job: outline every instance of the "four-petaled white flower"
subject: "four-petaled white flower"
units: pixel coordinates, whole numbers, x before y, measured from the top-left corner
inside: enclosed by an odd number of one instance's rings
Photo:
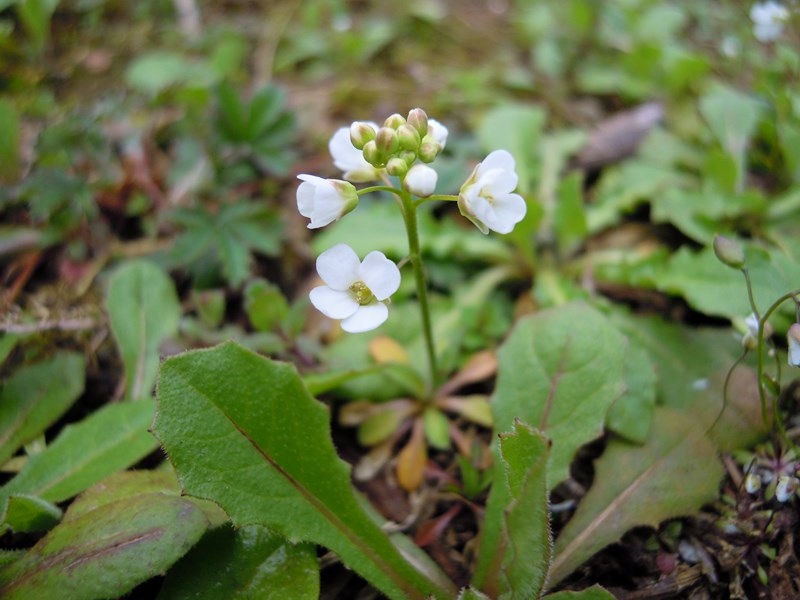
[[[297,176],[302,182],[298,188],[296,196],[299,213],[311,220],[307,227],[311,229],[323,227],[335,221],[354,209],[358,203],[357,189],[349,182],[333,179],[325,179],[311,175],[302,174]]]
[[[351,140],[349,128],[343,127],[336,131],[329,142],[329,150],[335,166],[343,172],[343,178],[349,181],[359,183],[375,181],[379,178],[378,170],[364,159],[362,152],[354,146]],[[377,133],[378,127],[376,123],[367,122]]]
[[[497,150],[490,153],[483,162],[477,165],[469,178],[460,189],[458,204],[461,213],[475,224],[482,233],[487,234],[490,229],[502,234],[511,232],[516,224],[524,218],[527,209],[525,201],[520,195],[513,193],[518,183],[518,178],[515,172],[515,162],[511,154],[504,150]]]
[[[795,323],[790,326],[787,333],[788,353],[788,362],[790,366],[800,367],[800,323]]]
[[[406,190],[422,198],[425,198],[433,194],[438,180],[438,173],[432,168],[423,164],[415,164],[408,172],[403,180],[403,184]]]
[[[760,42],[767,43],[776,40],[780,35],[783,28],[783,23],[789,18],[789,11],[781,4],[772,0],[766,2],[754,4],[750,11],[750,17],[754,24],[753,31],[755,36]]]
[[[337,244],[320,255],[316,262],[317,272],[325,284],[311,290],[310,299],[313,305],[327,317],[342,320],[342,329],[351,333],[369,331],[381,325],[388,317],[387,299],[399,288],[401,278],[398,267],[381,252],[377,251],[369,252],[362,262],[351,247],[345,244]]]

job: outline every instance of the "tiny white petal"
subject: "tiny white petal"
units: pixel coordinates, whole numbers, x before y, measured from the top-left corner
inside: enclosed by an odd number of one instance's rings
[[[503,171],[508,171],[513,172],[515,169],[515,161],[512,155],[507,150],[495,150],[488,155],[481,163],[478,169],[478,176],[480,177],[482,173],[494,169],[499,169]]]
[[[354,250],[345,244],[338,244],[323,252],[317,259],[316,264],[317,272],[325,283],[333,289],[342,291],[348,290],[351,285],[359,280],[359,273],[360,262]]]
[[[373,181],[378,178],[376,169],[365,160],[361,151],[354,146],[351,141],[349,128],[344,127],[337,130],[329,142],[329,150],[335,166],[343,172],[345,179],[355,182],[364,182]],[[378,128],[376,124],[368,122],[377,132]]]
[[[793,323],[790,327],[787,333],[788,353],[788,361],[790,366],[800,367],[800,323]]]
[[[388,317],[388,309],[384,303],[379,302],[363,306],[360,306],[356,312],[342,321],[341,326],[343,330],[352,333],[358,333],[372,330],[378,327],[385,322]]]
[[[434,119],[429,118],[428,123],[430,134],[443,148],[445,147],[449,131],[444,125]]]
[[[352,295],[347,291],[334,290],[327,286],[320,286],[311,290],[309,297],[313,305],[326,316],[333,319],[343,319],[352,316],[360,307]]]
[[[358,273],[359,278],[370,290],[377,300],[383,301],[396,292],[399,287],[401,279],[399,270],[395,263],[390,260],[381,252],[377,251],[373,251],[367,255],[359,268]]]
[[[438,178],[437,172],[432,168],[427,165],[421,164],[414,164],[405,176],[403,183],[407,190],[420,197],[425,198],[431,195],[435,190]]]

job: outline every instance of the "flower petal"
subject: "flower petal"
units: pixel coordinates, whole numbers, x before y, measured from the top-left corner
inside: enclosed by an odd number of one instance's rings
[[[492,211],[491,210],[492,217],[484,221],[489,228],[499,233],[503,234],[510,233],[516,224],[524,218],[527,208],[525,201],[520,195],[514,194],[509,194],[495,199],[495,202],[491,205]]]
[[[343,330],[352,333],[358,333],[372,330],[384,323],[388,317],[388,309],[385,304],[380,302],[368,305],[360,306],[356,312],[342,321],[341,326]]]
[[[364,159],[361,151],[354,146],[351,141],[349,128],[343,127],[336,131],[329,142],[329,150],[335,166],[344,173],[344,178],[350,181],[361,182],[374,181],[377,177],[375,168]],[[377,130],[377,124],[367,123],[372,126]]]
[[[515,162],[513,157],[507,150],[496,150],[492,152],[483,160],[478,169],[478,178],[485,172],[494,169],[499,169],[505,171],[514,172],[515,168]]]
[[[377,251],[373,251],[368,254],[360,266],[358,272],[359,279],[363,281],[377,299],[381,301],[386,299],[398,290],[401,279],[399,270],[395,263],[390,260],[381,252]]]
[[[317,271],[324,282],[334,290],[345,291],[354,283],[359,280],[359,270],[360,262],[354,250],[345,244],[338,244],[324,252],[317,258],[316,265]]]
[[[345,291],[334,290],[327,286],[319,286],[311,290],[309,297],[313,305],[326,316],[333,319],[343,319],[351,316],[359,309],[359,305],[350,293]]]

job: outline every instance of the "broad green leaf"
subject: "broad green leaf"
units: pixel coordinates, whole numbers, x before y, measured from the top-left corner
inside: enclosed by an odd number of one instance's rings
[[[3,504],[2,523],[10,528],[15,532],[29,532],[49,530],[61,520],[62,512],[56,505],[34,496],[21,494],[12,496]]]
[[[727,87],[717,87],[700,99],[699,107],[702,115],[714,135],[725,150],[735,161],[737,172],[737,190],[741,190],[745,174],[745,158],[750,139],[761,116],[763,108],[761,103],[749,96]]]
[[[505,149],[515,158],[516,170],[519,177],[519,193],[526,194],[534,190],[539,175],[534,166],[540,164],[539,146],[542,130],[546,117],[545,111],[537,106],[529,104],[505,104],[492,109],[486,114],[477,131],[477,136],[483,148],[487,151]]]
[[[33,365],[22,367],[8,379],[0,389],[0,464],[5,463],[19,447],[38,436],[59,419],[84,391],[84,361],[82,356],[75,353],[61,352],[48,359]]]
[[[570,463],[579,448],[602,434],[606,414],[611,405],[623,392],[626,340],[606,317],[591,306],[577,302],[537,313],[519,321],[498,353],[499,368],[497,385],[492,405],[496,432],[510,431],[515,419],[519,419],[541,430],[552,442],[548,481],[550,489],[567,478]]]
[[[90,600],[122,596],[142,582],[162,573],[193,546],[205,531],[209,524],[203,511],[191,499],[160,493],[145,493],[103,505],[75,519],[64,520],[29,550],[25,556],[0,570],[0,596],[8,600],[39,598],[68,598]]]
[[[478,587],[490,597],[511,599],[524,598],[539,598],[546,581],[552,554],[552,542],[548,509],[547,468],[549,452],[549,442],[545,436],[522,422],[516,421],[509,433],[500,434],[500,448],[499,455],[504,476],[494,482],[492,494],[503,485],[505,506],[501,507],[503,515],[500,546],[491,554],[479,548],[479,562],[472,585]],[[494,509],[494,498],[490,498],[487,511]]]
[[[569,465],[579,448],[602,434],[606,414],[610,406],[623,391],[623,364],[626,340],[603,315],[588,305],[574,303],[540,312],[519,321],[498,353],[499,367],[497,385],[492,404],[496,432],[510,431],[516,419],[533,424],[552,441],[547,473],[548,490],[568,476]],[[509,494],[502,485],[494,485],[481,532],[480,554],[474,581],[479,586],[487,578],[491,558],[501,549],[504,511],[510,500]],[[502,481],[503,473],[496,447],[495,481]]]
[[[181,311],[174,285],[170,278],[156,265],[144,260],[136,260],[124,264],[116,270],[109,281],[106,301],[112,330],[120,350],[125,369],[127,399],[137,400],[151,397],[159,365],[159,347],[164,340],[177,332]]]
[[[315,546],[308,544],[293,545],[260,526],[252,525],[235,530],[228,526],[209,531],[195,547],[170,570],[158,596],[158,600],[242,600],[249,599],[270,600],[317,600],[319,596],[319,568]]]
[[[44,451],[30,457],[21,471],[0,490],[0,501],[6,495],[23,493],[35,495],[47,501],[60,502],[77,494],[114,472],[131,466],[156,449],[158,443],[148,431],[154,412],[154,401],[150,399],[138,402],[110,404],[91,414],[79,423],[68,425]]]
[[[666,519],[692,514],[704,504],[718,497],[718,486],[723,470],[714,446],[705,435],[703,426],[690,416],[686,416],[665,407],[656,409],[653,430],[646,444],[639,446],[615,439],[611,440],[602,456],[595,462],[595,477],[593,485],[556,541],[555,556],[548,584],[555,585],[599,550],[618,539],[632,527],[646,525],[654,527]]]
[[[576,173],[564,178],[558,188],[558,199],[555,205],[553,214],[556,237],[562,253],[569,254],[574,248],[585,240],[587,233],[587,226],[583,203],[583,177]]]
[[[364,508],[350,483],[348,466],[336,455],[330,435],[328,410],[308,394],[293,366],[270,361],[230,342],[214,349],[191,352],[167,360],[162,367],[159,388],[159,402],[154,427],[187,493],[215,501],[229,514],[236,526],[260,524],[293,541],[311,541],[332,549],[348,565],[391,598],[451,598],[455,591],[425,576],[408,562]]]
[[[656,370],[647,351],[635,344],[629,344],[626,359],[624,372],[625,380],[625,391],[612,405],[607,417],[607,425],[610,430],[623,437],[636,443],[644,443],[650,430],[656,399]]]
[[[544,600],[615,600],[614,596],[599,585],[595,585],[580,591],[563,591],[550,594],[544,596]]]
[[[664,272],[657,277],[655,282],[661,291],[683,296],[693,308],[706,314],[732,318],[743,317],[752,312],[748,299],[747,290],[741,273],[720,263],[710,246],[696,253],[684,247],[673,254]],[[766,250],[751,244],[744,244],[747,263],[750,272],[756,304],[763,310],[779,297],[795,288],[800,280],[800,262],[785,251],[777,248]]]

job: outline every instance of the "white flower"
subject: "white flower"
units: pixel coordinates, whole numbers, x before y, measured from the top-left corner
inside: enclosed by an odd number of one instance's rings
[[[515,172],[515,162],[510,153],[504,150],[496,150],[489,154],[483,162],[477,165],[469,178],[461,188],[458,200],[459,212],[474,223],[482,233],[486,234],[490,229],[499,233],[510,233],[516,224],[523,219],[526,213],[526,202],[520,195],[512,193],[517,186],[518,178]]]
[[[405,176],[403,183],[406,190],[422,198],[425,198],[433,194],[438,180],[438,173],[432,168],[423,164],[414,164]]]
[[[779,502],[784,503],[789,500],[797,488],[798,484],[798,480],[794,477],[787,475],[781,475],[778,480],[775,491],[775,497]]]
[[[789,11],[779,3],[772,0],[768,0],[767,2],[759,3],[753,5],[750,11],[750,17],[754,24],[753,31],[755,36],[759,41],[764,43],[771,42],[779,37],[783,28],[783,22],[789,18]]]
[[[440,144],[442,149],[445,147],[448,135],[448,129],[438,121],[428,118],[428,127],[429,135],[433,137],[434,140]]]
[[[372,330],[381,325],[388,317],[388,309],[385,301],[399,288],[401,276],[398,267],[381,252],[377,251],[370,252],[361,263],[353,249],[345,244],[339,244],[320,254],[316,262],[317,272],[326,285],[317,287],[311,290],[310,299],[313,305],[327,317],[342,320],[342,329],[348,332],[355,333]]]
[[[329,142],[329,150],[335,166],[343,172],[344,179],[357,183],[374,181],[379,178],[378,171],[364,159],[362,152],[352,145],[349,128],[343,127],[336,131]],[[378,127],[376,123],[367,122],[377,133]]]
[[[351,183],[345,181],[332,179],[325,179],[311,175],[303,174],[297,176],[302,182],[298,188],[296,196],[298,209],[300,214],[311,219],[308,228],[312,229],[322,227],[337,220],[355,208],[358,202],[358,197],[356,189]]]
[[[795,323],[790,326],[787,333],[788,353],[788,361],[790,366],[800,367],[800,323]]]
[[[750,494],[754,494],[761,489],[762,485],[762,479],[758,474],[753,472],[749,472],[745,479],[745,487],[746,491]]]

